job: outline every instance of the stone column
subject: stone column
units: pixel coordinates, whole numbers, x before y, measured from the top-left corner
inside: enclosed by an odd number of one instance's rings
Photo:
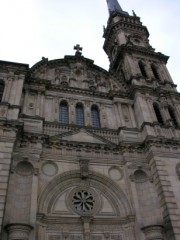
[[[10,224],[5,227],[6,230],[8,234],[8,240],[28,240],[29,238],[30,233],[33,228],[33,227],[27,224],[23,224],[17,223],[19,224]]]
[[[86,217],[85,215],[83,218],[82,216],[82,220],[84,229],[84,238],[85,240],[89,240],[90,238],[90,232],[91,234],[90,229],[90,223],[92,219],[92,217],[88,216]]]

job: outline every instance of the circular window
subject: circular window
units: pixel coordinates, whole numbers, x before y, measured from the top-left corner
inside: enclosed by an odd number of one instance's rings
[[[93,210],[95,202],[95,198],[93,197],[92,193],[89,192],[85,190],[80,190],[82,191],[75,192],[73,197],[72,200],[73,203],[75,208],[76,208],[76,210],[81,212],[84,213],[88,212]]]
[[[93,189],[89,188],[88,189],[79,187],[81,188],[76,188],[71,191],[68,197],[68,201],[70,201],[70,206],[72,209],[74,211],[80,215],[90,215],[98,211],[99,209],[100,203],[100,199],[97,193]]]

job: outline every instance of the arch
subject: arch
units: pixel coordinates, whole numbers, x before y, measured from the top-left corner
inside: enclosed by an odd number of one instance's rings
[[[154,76],[156,79],[160,80],[160,76],[159,75],[157,66],[156,66],[153,64],[151,64],[151,68]]]
[[[21,161],[17,163],[15,170],[17,174],[25,176],[32,175],[34,171],[33,165],[28,161]]]
[[[139,63],[139,67],[141,71],[142,76],[146,78],[148,78],[148,76],[146,72],[145,65],[142,61],[139,61],[138,65]]]
[[[92,105],[91,110],[91,120],[92,126],[96,128],[100,128],[101,124],[100,126],[100,116],[99,107],[98,109],[97,105]]]
[[[153,106],[154,110],[157,120],[160,124],[164,125],[164,122],[160,111],[159,107],[157,103],[153,103]]]
[[[141,170],[136,170],[134,173],[134,177],[135,181],[140,182],[148,179],[148,177],[145,171]]]
[[[66,101],[62,101],[59,106],[59,122],[64,124],[68,124],[69,122],[69,110],[68,105]]]
[[[77,103],[76,106],[76,124],[80,126],[84,126],[84,108],[82,103]]]
[[[90,171],[89,170],[88,180],[89,178],[88,186],[91,187],[95,188],[99,191],[106,195],[111,201],[113,205],[116,210],[116,215],[118,216],[125,217],[131,215],[132,215],[132,210],[129,202],[125,194],[115,182],[101,174]],[[69,187],[74,185],[75,187],[78,182],[81,184],[85,181],[81,181],[81,177],[80,172],[75,170],[76,171],[72,171],[66,172],[57,176],[50,181],[44,188],[41,192],[38,201],[38,209],[39,213],[42,213],[47,214],[51,212],[50,210],[54,202],[59,194]]]
[[[3,94],[5,86],[4,81],[2,80],[0,80],[0,102],[2,102]]]
[[[171,119],[172,120],[175,127],[178,127],[178,124],[175,112],[172,106],[169,105],[168,107],[168,111]]]
[[[6,210],[7,218],[7,222],[11,224],[12,223],[23,223],[28,224],[30,220],[31,198],[32,194],[33,178],[34,169],[32,165],[29,161],[19,161],[16,166],[14,174],[10,174],[8,190],[7,199],[7,205]]]

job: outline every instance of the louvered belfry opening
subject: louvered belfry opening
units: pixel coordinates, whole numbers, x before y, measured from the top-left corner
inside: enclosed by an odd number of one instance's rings
[[[160,111],[159,107],[157,103],[154,103],[153,105],[154,111],[156,115],[157,121],[163,125],[164,125],[164,122]]]
[[[160,78],[157,67],[153,64],[152,63],[151,67],[153,74],[156,79],[160,80]]]
[[[175,127],[178,127],[178,124],[174,110],[171,106],[168,106],[168,111],[171,118]]]
[[[142,76],[146,78],[148,78],[145,67],[145,66],[141,61],[139,63],[139,67],[141,71]]]

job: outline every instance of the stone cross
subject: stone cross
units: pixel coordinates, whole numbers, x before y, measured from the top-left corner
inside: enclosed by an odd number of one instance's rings
[[[76,45],[75,47],[74,45],[74,50],[76,50],[76,51],[75,55],[77,56],[81,56],[82,52],[81,52],[83,48],[79,46],[81,45],[77,44]]]

